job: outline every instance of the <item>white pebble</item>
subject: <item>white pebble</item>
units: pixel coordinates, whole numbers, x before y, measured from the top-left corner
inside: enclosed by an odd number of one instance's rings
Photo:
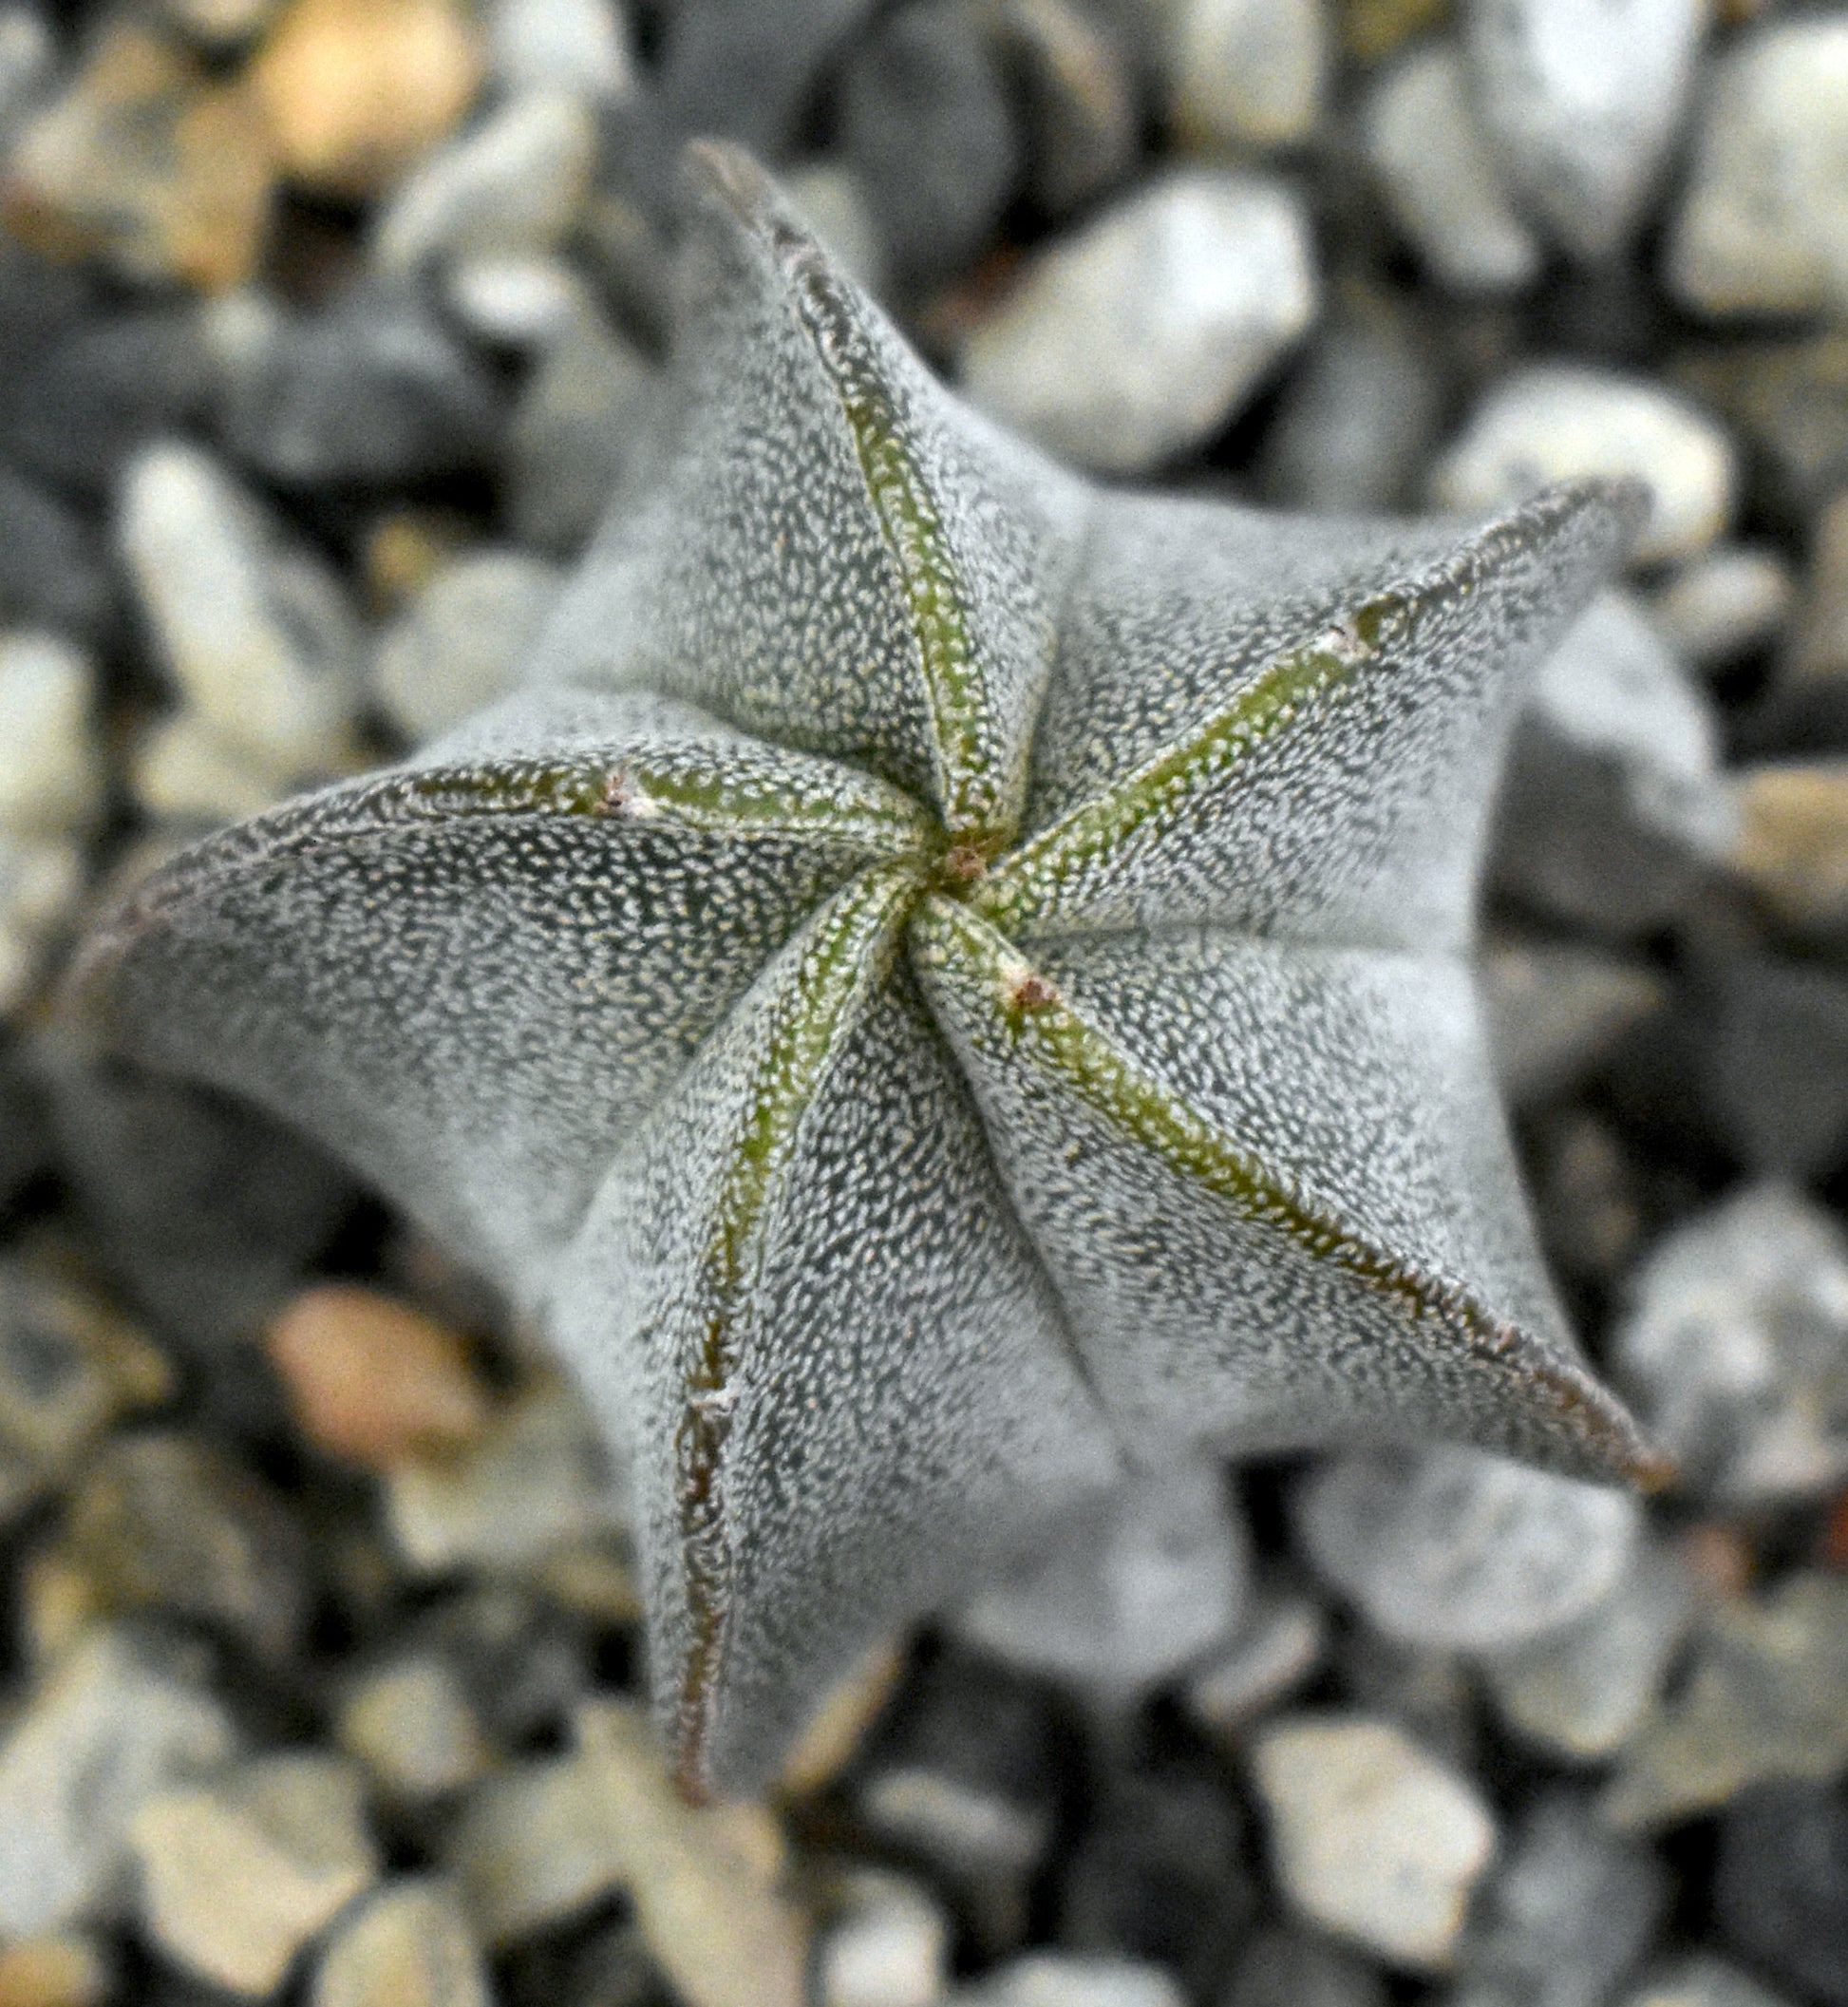
[[[1185,142],[1199,147],[1259,150],[1296,144],[1312,135],[1323,112],[1329,63],[1329,34],[1321,0],[1177,0],[1167,17],[1167,68],[1171,79],[1170,106],[1175,127]]]
[[[93,729],[94,675],[87,658],[73,644],[55,634],[23,632],[0,636],[0,826],[18,834],[56,834],[83,828],[93,822],[102,805],[103,774]]]

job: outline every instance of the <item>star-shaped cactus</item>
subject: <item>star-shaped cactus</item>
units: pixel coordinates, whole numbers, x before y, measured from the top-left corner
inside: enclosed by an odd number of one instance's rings
[[[1482,528],[1270,518],[1213,502],[1097,491],[991,427],[944,391],[736,153],[698,151],[680,341],[655,445],[595,544],[520,693],[402,766],[330,788],[209,840],[147,882],[91,948],[82,986],[132,1054],[239,1091],[309,1128],[541,1313],[632,1461],[656,1694],[691,1792],[757,1786],[830,1680],[882,1631],[967,1589],[1141,1463],[1359,1436],[1461,1439],[1594,1479],[1647,1475],[1650,1451],[1577,1357],[1537,1259],[1485,1056],[1466,953],[1484,815],[1520,677],[1585,600],[1627,537],[1626,498],[1593,487],[1554,492]]]

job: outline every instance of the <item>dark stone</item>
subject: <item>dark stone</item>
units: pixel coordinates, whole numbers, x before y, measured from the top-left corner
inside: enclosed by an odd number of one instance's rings
[[[35,1175],[50,1166],[50,1146],[41,1099],[9,1043],[0,1044],[0,1209],[8,1205]]]
[[[20,466],[53,485],[101,502],[109,500],[120,466],[155,437],[185,428],[206,407],[214,376],[193,312],[164,309],[114,315],[78,327],[19,376],[4,428],[8,449]]]
[[[1077,1951],[1114,1954],[1173,1969],[1193,1995],[1203,1995],[1223,1983],[1256,1902],[1241,1851],[1241,1826],[1235,1801],[1223,1784],[1208,1770],[1174,1763],[1107,1781],[1094,1821],[1079,1843],[1063,1879],[1059,1905],[1059,1941]]]
[[[1764,1785],[1739,1798],[1722,1824],[1716,1876],[1716,1907],[1723,1931],[1738,1949],[1773,1978],[1803,1991],[1827,2007],[1848,2007],[1848,1787],[1792,1782]]]
[[[664,39],[657,93],[668,142],[706,135],[728,137],[773,160],[789,150],[830,61],[873,11],[877,0],[684,0],[674,8]]]
[[[114,592],[104,553],[95,532],[67,504],[11,468],[0,464],[0,622],[48,626],[81,637],[93,637],[107,618]]]
[[[462,1595],[435,1609],[415,1635],[436,1648],[453,1664],[470,1704],[493,1738],[514,1749],[562,1732],[569,1709],[585,1692],[590,1682],[590,1648],[581,1625],[513,1586],[493,1586]]]
[[[415,288],[363,282],[316,312],[296,315],[281,311],[232,358],[221,415],[222,437],[230,452],[282,487],[299,490],[380,487],[405,484],[487,466],[494,454],[502,403],[491,373],[438,318]]]
[[[1713,972],[1704,1037],[1705,1097],[1721,1139],[1749,1170],[1806,1179],[1833,1169],[1848,1151],[1848,977],[1826,966],[1758,955],[1728,961]]]
[[[844,67],[839,98],[839,138],[843,150],[859,171],[894,278],[902,286],[923,288],[957,275],[990,237],[1020,176],[1023,164],[1012,112],[990,47],[969,14],[915,0],[894,14],[858,49]]]

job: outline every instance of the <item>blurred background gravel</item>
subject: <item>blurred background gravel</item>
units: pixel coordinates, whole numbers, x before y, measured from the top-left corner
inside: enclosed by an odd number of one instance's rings
[[[346,2007],[1842,2007],[1848,2000],[1848,10],[1771,0],[161,0],[37,9],[8,0],[0,35],[0,2007],[277,2000]],[[504,689],[635,444],[659,367],[678,145],[701,132],[737,136],[783,170],[824,238],[977,405],[1103,473],[1315,510],[1484,509],[1557,475],[1632,471],[1655,497],[1636,559],[1540,676],[1511,762],[1487,893],[1484,979],[1525,1165],[1554,1263],[1593,1351],[1684,1463],[1682,1485],[1647,1507],[1472,1454],[1391,1452],[1166,1472],[1044,1566],[881,1653],[832,1704],[769,1807],[690,1815],[666,1790],[638,1714],[639,1629],[621,1494],[571,1390],[474,1280],[303,1146],[227,1106],[98,1070],[66,1044],[47,994],[93,901],[198,831],[421,741]]]

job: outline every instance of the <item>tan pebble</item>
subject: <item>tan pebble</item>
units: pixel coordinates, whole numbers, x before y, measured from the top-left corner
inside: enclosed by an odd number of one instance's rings
[[[1798,926],[1827,928],[1848,921],[1848,758],[1801,763],[1768,764],[1745,770],[1734,784],[1739,819],[1733,862],[1779,917]]]
[[[1437,26],[1449,10],[1450,0],[1348,0],[1343,13],[1343,38],[1348,50],[1362,62],[1373,63],[1391,53],[1413,36]]]
[[[69,87],[28,127],[13,154],[5,191],[5,218],[14,234],[53,256],[102,255],[134,279],[175,279],[215,293],[250,277],[267,235],[276,167],[274,145],[257,101],[242,84],[215,84],[192,58],[137,24],[119,22],[104,31]]]
[[[0,2007],[100,2007],[112,1989],[109,1965],[98,1945],[77,1935],[57,1934],[19,1940],[0,1950]]]
[[[376,610],[389,613],[412,598],[470,540],[462,519],[431,509],[401,508],[387,513],[374,524],[366,540],[362,565],[368,596]]]
[[[414,1456],[469,1442],[481,1434],[488,1420],[488,1402],[457,1335],[421,1313],[366,1288],[330,1283],[310,1289],[292,1301],[271,1325],[267,1336],[269,1354],[290,1386],[298,1421],[313,1443],[332,1454],[372,1469],[388,1469]]]
[[[287,171],[299,182],[325,192],[360,199],[381,195],[463,117],[484,74],[482,49],[464,9],[450,0],[295,0],[255,58],[252,77],[278,139]]]

